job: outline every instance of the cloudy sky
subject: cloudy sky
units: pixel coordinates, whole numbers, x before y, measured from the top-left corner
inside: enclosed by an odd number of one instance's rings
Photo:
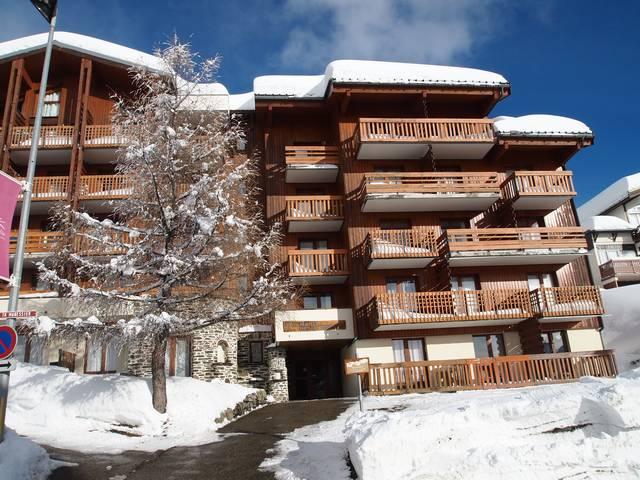
[[[634,146],[640,128],[638,75],[640,71],[640,0],[619,0],[608,2],[596,0],[234,0],[60,0],[59,29],[93,36],[150,52],[174,32],[191,42],[204,57],[219,53],[224,57],[220,80],[234,93],[251,90],[254,76],[279,73],[320,74],[329,61],[340,58],[374,59],[469,66],[500,72],[512,82],[514,94],[495,109],[494,115],[519,115],[529,113],[550,113],[575,117],[589,124],[596,132],[596,145],[575,156],[568,165],[575,173],[580,203],[618,177],[640,171],[640,156]],[[0,41],[44,31],[46,26],[28,0],[0,0]]]

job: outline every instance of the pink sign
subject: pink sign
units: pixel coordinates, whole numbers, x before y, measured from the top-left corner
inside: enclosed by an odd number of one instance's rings
[[[9,255],[11,228],[13,218],[18,197],[22,190],[22,184],[17,180],[0,171],[0,278],[8,281],[9,275]]]

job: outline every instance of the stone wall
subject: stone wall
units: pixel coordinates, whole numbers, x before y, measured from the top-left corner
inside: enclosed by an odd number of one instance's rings
[[[268,389],[269,371],[267,360],[267,348],[273,341],[273,334],[270,332],[253,332],[239,333],[237,359],[238,357],[238,382],[254,388]],[[250,344],[253,342],[261,342],[263,347],[263,357],[262,362],[252,362],[250,356]]]
[[[274,343],[267,348],[266,353],[270,377],[269,379],[267,392],[278,402],[285,402],[289,400],[288,389],[288,382],[286,362],[286,350],[281,347],[276,347]]]
[[[238,334],[236,322],[220,322],[197,330],[192,333],[192,358],[191,373],[193,378],[204,380],[210,380],[216,377],[229,383],[237,383],[237,358]]]
[[[135,343],[129,346],[126,370],[123,373],[136,376],[145,377],[151,377],[152,373],[151,366],[152,348],[152,344],[150,340],[146,340]]]

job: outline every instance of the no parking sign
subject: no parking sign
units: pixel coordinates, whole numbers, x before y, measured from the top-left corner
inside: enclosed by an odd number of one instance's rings
[[[17,334],[14,328],[8,325],[0,325],[0,361],[4,360],[10,357],[13,353],[16,347],[17,343]],[[0,362],[0,368],[3,367],[8,368]],[[11,365],[10,361],[8,365]]]

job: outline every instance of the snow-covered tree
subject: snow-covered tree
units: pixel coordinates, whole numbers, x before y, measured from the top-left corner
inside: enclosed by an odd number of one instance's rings
[[[219,62],[217,58],[200,61],[187,45],[176,40],[156,53],[166,66],[162,72],[139,70],[132,73],[136,89],[131,96],[117,99],[113,120],[114,134],[125,141],[118,153],[116,172],[130,181],[130,192],[126,199],[113,202],[113,214],[100,216],[60,206],[55,215],[59,228],[67,234],[68,242],[40,267],[40,278],[57,286],[63,295],[75,298],[91,309],[92,318],[56,323],[57,336],[88,332],[92,335],[121,338],[125,342],[145,342],[152,345],[153,406],[160,412],[166,411],[165,349],[169,335],[185,333],[217,323],[267,315],[290,298],[292,290],[279,265],[269,261],[269,252],[280,240],[279,225],[266,225],[259,202],[258,170],[257,161],[238,151],[237,146],[245,141],[242,123],[228,113],[201,106],[202,94],[214,80]]]

